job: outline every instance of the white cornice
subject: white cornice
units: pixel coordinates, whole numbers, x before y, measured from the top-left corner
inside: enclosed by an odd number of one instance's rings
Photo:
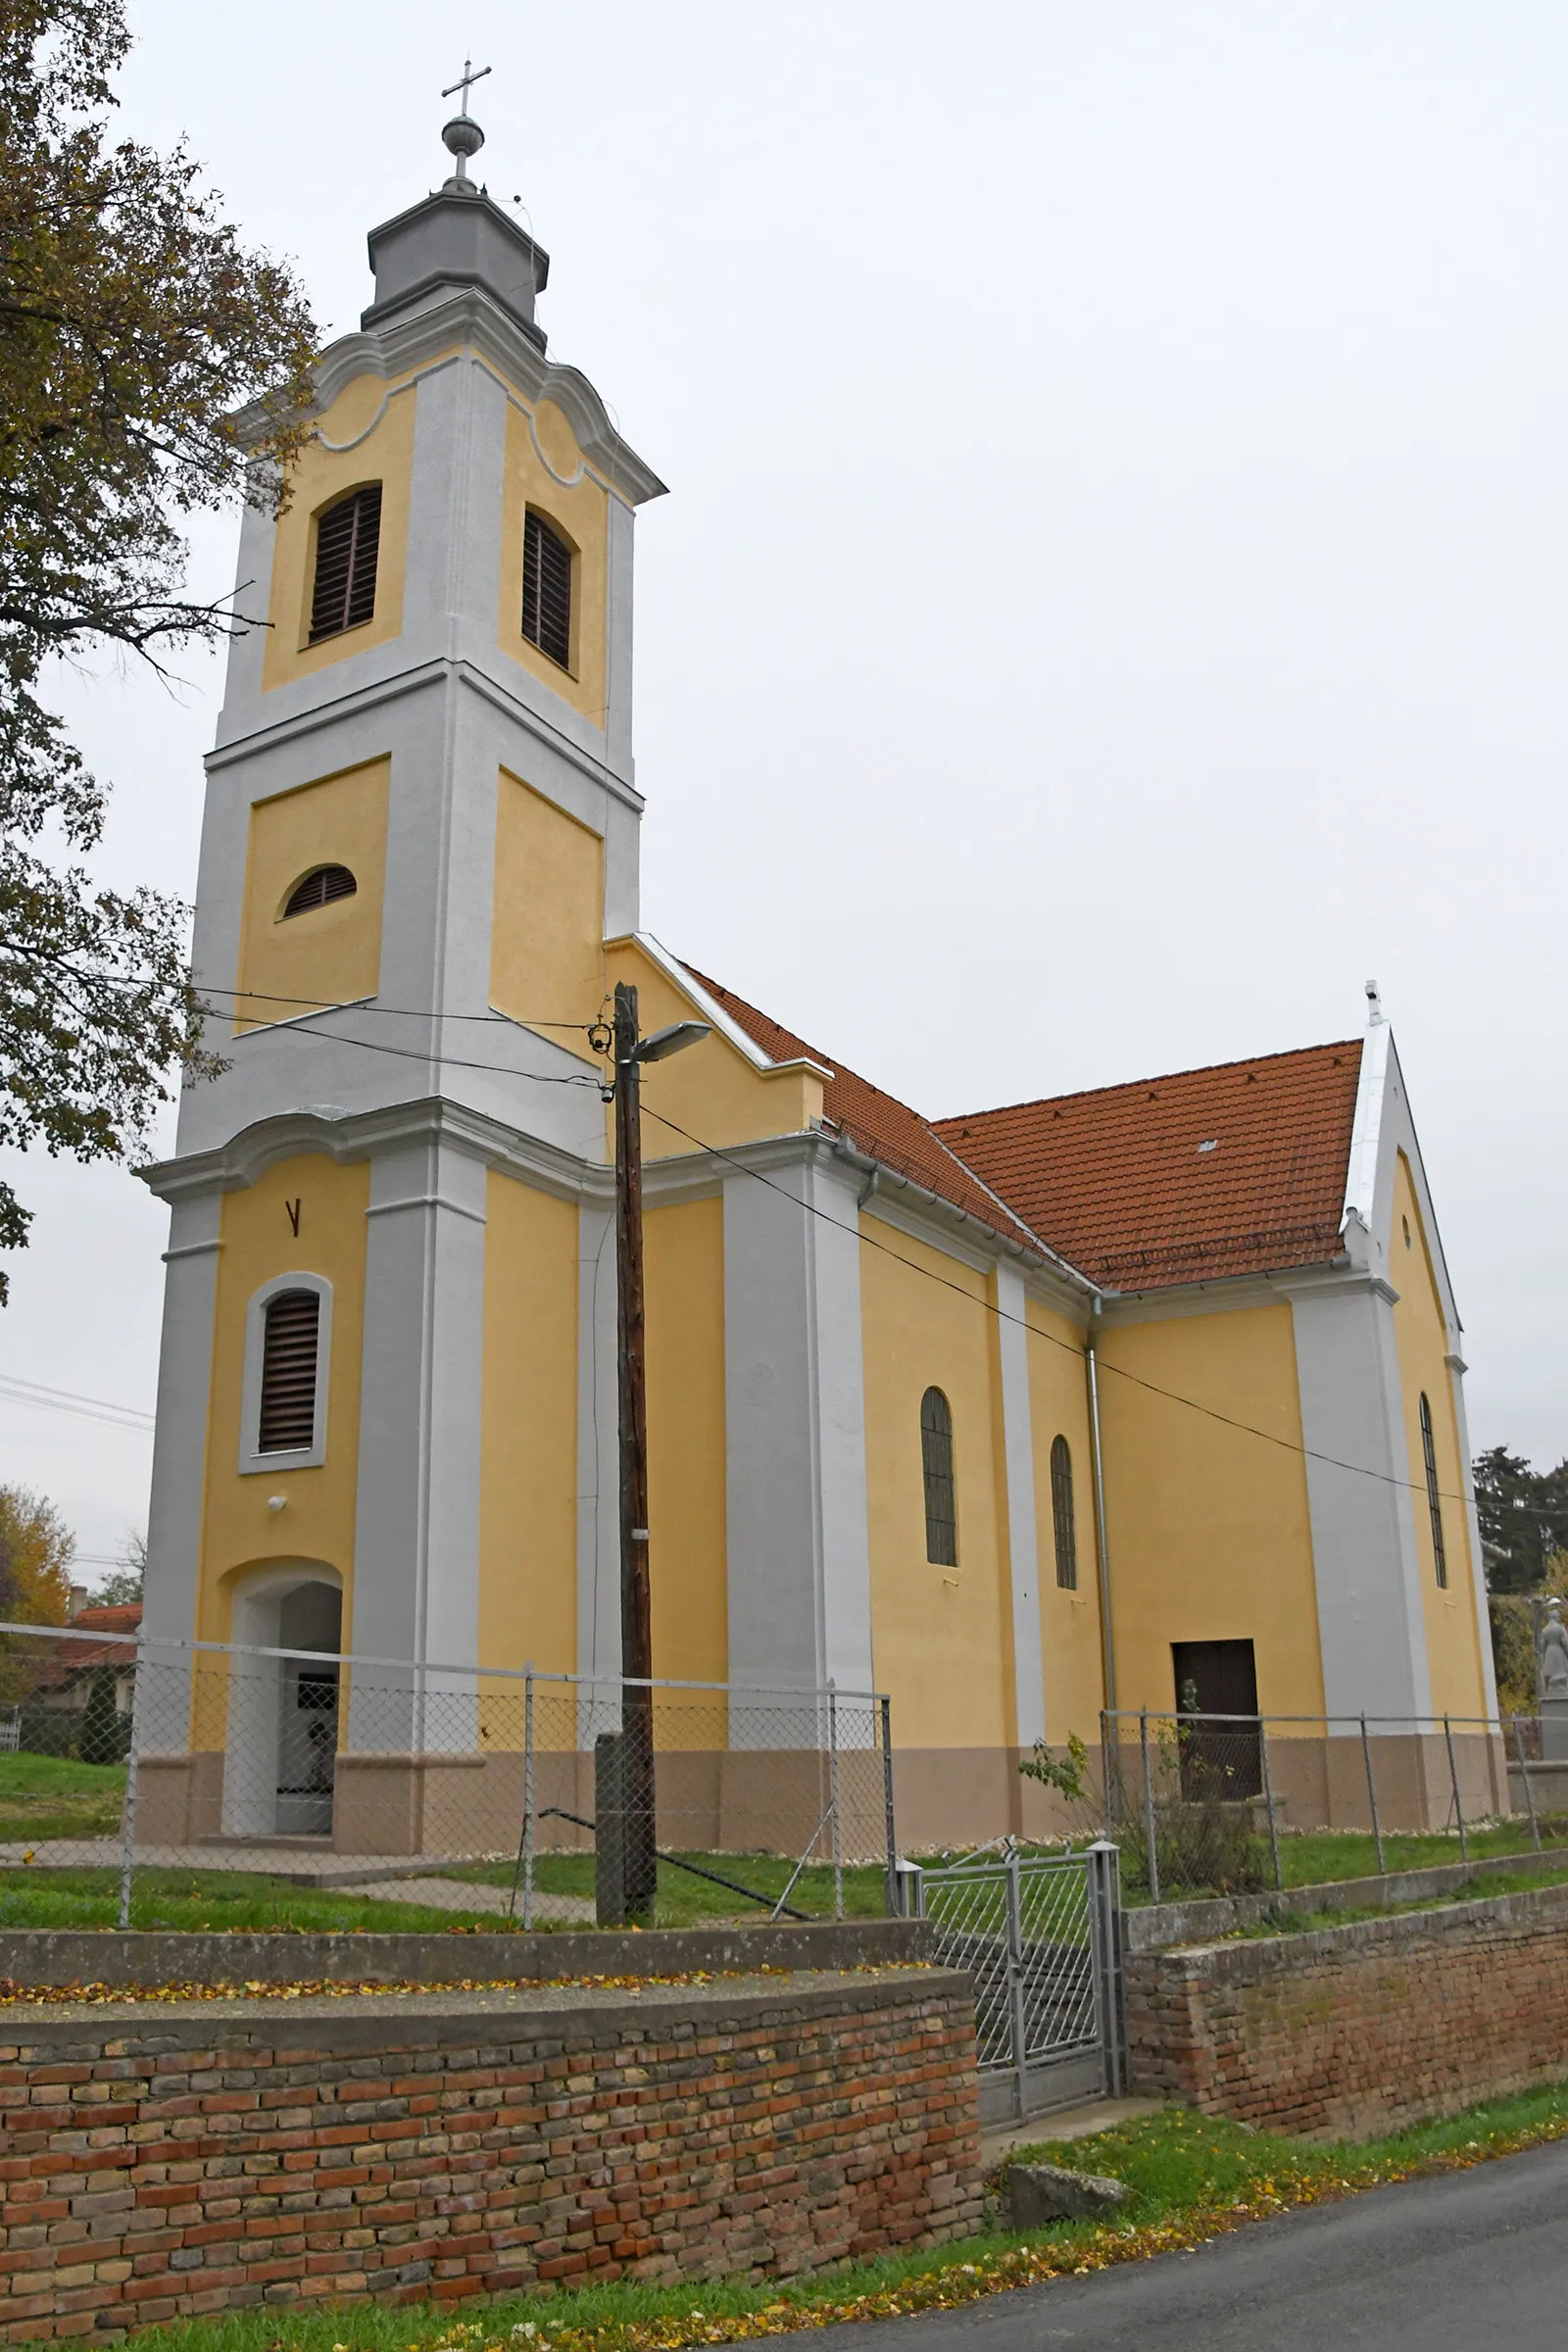
[[[1369,1295],[1393,1302],[1398,1296],[1380,1275],[1343,1259],[1328,1264],[1250,1274],[1137,1292],[1105,1294],[1103,1319],[1106,1326],[1139,1324],[1248,1310],[1327,1293]]]
[[[324,727],[349,720],[402,697],[451,683],[468,687],[514,722],[549,737],[553,750],[596,784],[602,785],[636,814],[644,810],[643,797],[604,761],[484,669],[464,659],[440,657],[350,690],[340,696],[223,741],[205,757],[209,774]]]
[[[651,933],[637,932],[629,938],[753,1067],[770,1074],[793,1070],[806,1070],[828,1082],[835,1076],[833,1069],[805,1055],[778,1062],[768,1056],[678,958]],[[611,946],[624,943],[611,940]]]
[[[549,399],[565,413],[580,449],[620,496],[634,507],[665,493],[667,487],[615,430],[600,396],[580,369],[552,363],[490,297],[475,287],[441,292],[422,308],[380,328],[350,333],[331,344],[316,363],[317,414],[324,413],[348,383],[368,371],[391,377],[416,369],[461,343],[471,348],[533,400]],[[258,438],[268,422],[266,408],[256,403],[236,413],[232,421],[241,440]]]

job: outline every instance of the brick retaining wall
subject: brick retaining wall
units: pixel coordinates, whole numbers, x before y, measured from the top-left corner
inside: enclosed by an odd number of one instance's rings
[[[974,2230],[981,2215],[973,2011],[967,1980],[947,1971],[890,1970],[615,1990],[566,1986],[307,1999],[8,2008],[0,2017],[0,2341],[103,2340],[164,2319],[306,2298],[447,2298],[623,2277],[797,2273],[895,2245],[919,2245]]]
[[[1365,2136],[1568,2074],[1568,1889],[1567,1886],[1300,1934],[1132,1955],[1125,1964],[1131,2088],[1276,2130],[1321,2136]]]

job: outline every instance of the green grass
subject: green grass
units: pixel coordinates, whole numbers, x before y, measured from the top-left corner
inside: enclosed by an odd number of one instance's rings
[[[674,2352],[675,2347],[785,2332],[838,2319],[865,2319],[957,2305],[1007,2286],[1190,2246],[1238,2224],[1425,2172],[1453,2169],[1568,2133],[1568,2084],[1551,2084],[1354,2147],[1298,2140],[1171,2108],[1072,2143],[1043,2142],[1011,2159],[1042,2158],[1124,2180],[1136,2192],[1130,2208],[1112,2223],[1062,2225],[1022,2236],[996,2228],[964,2242],[850,2265],[790,2283],[709,2280],[658,2285],[613,2284],[547,2297],[521,2295],[449,2308],[357,2304],[247,2313],[138,2331],[132,2339],[140,2352],[525,2352],[547,2344],[552,2352]]]
[[[138,1864],[132,1879],[131,1928],[199,1931],[438,1933],[466,1929],[507,1932],[509,1923],[500,1915],[479,1911],[448,1911],[398,1899],[390,1886],[387,1900],[317,1890],[259,1874],[157,1870]],[[118,1925],[119,1874],[107,1869],[65,1870],[28,1868],[0,1871],[0,1925],[7,1928],[104,1929]]]
[[[92,1765],[71,1759],[0,1750],[0,1843],[112,1836],[119,1832],[125,1780],[123,1765]]]
[[[1529,1822],[1507,1820],[1466,1829],[1467,1856],[1461,1854],[1458,1831],[1384,1836],[1384,1870],[1389,1873],[1526,1854],[1534,1850]],[[1282,1832],[1279,1838],[1281,1882],[1284,1888],[1379,1876],[1377,1847],[1369,1832]],[[1186,1885],[1172,1878],[1162,1856],[1160,1901],[1205,1899],[1215,1891],[1210,1886]],[[1540,1827],[1543,1847],[1568,1846],[1568,1817],[1541,1816]],[[1123,1902],[1129,1907],[1144,1907],[1152,1900],[1146,1886],[1123,1874]],[[1265,1834],[1255,1843],[1265,1882],[1256,1891],[1273,1892],[1272,1859]]]
[[[728,1888],[665,1862],[659,1863],[655,1923],[662,1927],[681,1927],[736,1918],[763,1919],[784,1891],[796,1865],[790,1858],[759,1853],[733,1854],[691,1850],[683,1857],[732,1882]],[[535,1908],[547,1907],[550,1894],[594,1897],[594,1855],[584,1852],[539,1854],[534,1865]],[[883,1917],[886,1912],[886,1878],[880,1867],[846,1866],[843,1873],[845,1915],[850,1918]],[[804,1868],[789,1897],[790,1908],[815,1918],[833,1918],[835,1896],[832,1867],[813,1863]],[[511,1887],[517,1867],[514,1859],[502,1863],[482,1864],[449,1874]],[[765,1900],[753,1904],[732,1888],[743,1887]]]

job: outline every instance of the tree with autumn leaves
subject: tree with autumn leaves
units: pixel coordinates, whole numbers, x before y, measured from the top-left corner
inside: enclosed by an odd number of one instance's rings
[[[130,43],[119,0],[0,0],[0,1140],[91,1159],[130,1154],[184,1066],[199,1066],[202,1008],[188,976],[186,907],[151,886],[121,894],[97,886],[86,864],[103,829],[109,781],[89,772],[48,697],[51,663],[120,649],[168,676],[182,648],[211,644],[259,618],[227,602],[204,603],[185,594],[185,515],[246,499],[275,504],[288,460],[304,438],[317,333],[304,296],[287,267],[245,246],[183,146],[167,155],[113,134],[113,77]],[[0,1250],[24,1246],[29,1214],[10,1186],[0,1182]],[[241,405],[249,412],[243,443],[230,418]]]

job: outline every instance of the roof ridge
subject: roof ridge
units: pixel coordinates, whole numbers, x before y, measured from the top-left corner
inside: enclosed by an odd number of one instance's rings
[[[1093,1088],[1084,1088],[1057,1095],[1046,1095],[941,1116],[928,1122],[937,1133],[965,1119],[990,1118],[1008,1112],[1035,1109],[1112,1096],[1187,1078],[1210,1077],[1226,1071],[1253,1068],[1265,1063],[1298,1060],[1313,1054],[1361,1048],[1365,1040],[1360,1035],[1347,1040],[1330,1040],[1308,1046],[1152,1074]]]

